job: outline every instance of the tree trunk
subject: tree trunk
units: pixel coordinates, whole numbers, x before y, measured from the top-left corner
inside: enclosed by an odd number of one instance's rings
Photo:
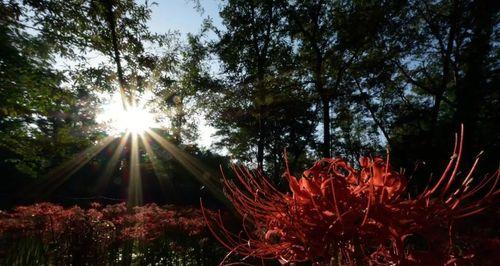
[[[257,159],[258,169],[262,171],[263,169],[264,150],[264,139],[262,127],[261,117],[259,117],[259,131],[258,135],[257,152]]]
[[[322,109],[323,125],[323,144],[321,148],[323,157],[327,158],[331,157],[330,148],[331,150],[330,121],[331,123],[330,112],[330,97],[328,93],[324,88],[323,81],[323,58],[320,50],[316,47],[316,59],[315,57],[316,63],[314,73],[315,84],[316,90],[320,96],[321,100]]]
[[[120,52],[118,44],[118,39],[116,31],[116,18],[113,9],[113,5],[112,0],[101,0],[103,1],[107,11],[107,15],[106,18],[110,32],[112,45],[113,49],[113,59],[115,62],[117,68],[117,72],[119,84],[119,88],[124,109],[126,110],[128,106],[131,102],[127,94],[128,90],[126,82],[124,77],[123,70],[121,65]]]
[[[330,100],[328,96],[323,94],[321,97],[322,102],[323,122],[323,137],[322,156],[326,158],[327,158],[331,157],[330,148],[331,148],[330,127],[331,118],[330,117]]]
[[[176,112],[174,132],[174,138],[177,143],[180,144],[182,143],[182,128],[184,121],[184,112],[183,99],[179,96],[175,96],[174,99],[175,106],[176,108]]]
[[[259,90],[258,88],[259,92],[260,95],[258,96],[261,102],[258,105],[258,132],[257,153],[257,166],[259,170],[263,171],[264,150],[264,146],[265,132],[264,126],[265,121],[263,120],[264,110],[264,99],[265,99],[262,86],[261,87],[262,78],[259,77],[257,82],[258,84]]]
[[[434,105],[432,106],[431,117],[432,121],[431,122],[431,131],[430,129],[431,135],[435,137],[435,134],[437,130],[438,121],[441,105],[443,94],[444,91],[440,93],[439,92],[434,95]]]
[[[432,109],[431,124],[431,128],[430,132],[432,140],[437,140],[438,136],[436,135],[440,109],[443,98],[448,86],[451,76],[451,57],[454,51],[454,42],[456,38],[458,23],[459,10],[458,1],[453,1],[453,9],[450,18],[450,27],[446,47],[444,51],[442,51],[442,76],[441,81],[434,95],[434,105]]]
[[[470,43],[465,52],[464,63],[467,65],[464,79],[457,87],[456,95],[457,99],[457,110],[455,116],[455,121],[456,125],[463,123],[466,131],[467,139],[464,144],[464,154],[468,154],[473,157],[471,153],[472,143],[477,139],[476,124],[480,108],[482,95],[484,94],[486,84],[485,73],[485,62],[491,49],[490,44],[490,40],[494,25],[493,17],[495,10],[495,1],[482,0],[478,0],[474,2],[472,9],[473,20],[473,35]],[[473,158],[463,158],[468,162]]]

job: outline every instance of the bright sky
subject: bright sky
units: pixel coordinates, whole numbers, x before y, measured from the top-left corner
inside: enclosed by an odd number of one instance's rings
[[[217,0],[198,0],[203,11],[202,13],[194,7],[196,6],[195,0],[158,0],[156,5],[152,6],[152,12],[151,19],[148,24],[151,32],[161,33],[165,33],[169,31],[179,31],[184,41],[187,34],[199,32],[201,24],[205,18],[210,17],[212,20],[215,26],[219,27],[221,24],[221,19],[219,15],[219,6],[221,1]],[[214,128],[207,125],[206,120],[202,117],[197,117],[199,134],[198,145],[205,148],[209,148],[214,141],[212,136],[215,132]]]
[[[212,18],[213,22],[216,26],[220,26],[221,22],[219,14],[219,5],[221,1],[215,0],[199,0],[201,6],[204,12],[201,15],[195,8],[195,0],[159,0],[161,1],[156,1],[157,5],[152,6],[152,16],[149,25],[151,32],[164,33],[176,30],[180,32],[184,39],[187,33],[194,33],[198,32],[203,21],[203,19],[208,17]]]

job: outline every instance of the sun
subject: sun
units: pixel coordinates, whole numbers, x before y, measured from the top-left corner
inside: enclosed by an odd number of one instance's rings
[[[125,133],[142,134],[150,128],[158,127],[158,123],[156,122],[155,115],[152,111],[147,109],[145,105],[140,102],[132,106],[125,108],[122,104],[119,94],[115,95],[112,95],[110,101],[103,105],[100,113],[97,118],[98,121],[106,127],[106,131],[111,135],[120,135]]]
[[[125,110],[116,114],[116,120],[113,125],[118,131],[123,132],[128,132],[138,134],[142,134],[147,130],[155,125],[153,114],[152,114],[145,110],[137,107],[132,107],[127,110]]]

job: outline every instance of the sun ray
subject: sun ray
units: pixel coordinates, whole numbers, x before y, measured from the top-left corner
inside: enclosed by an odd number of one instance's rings
[[[205,166],[196,158],[188,154],[163,138],[159,135],[153,131],[148,129],[145,133],[149,135],[159,144],[173,156],[181,165],[198,179],[201,183],[205,185],[210,192],[218,199],[223,203],[227,203],[227,200],[222,192],[218,187],[214,181],[214,175],[210,169]]]
[[[172,199],[176,199],[176,195],[171,178],[168,174],[150,145],[149,142],[151,138],[146,134],[140,134],[141,141],[152,164],[153,169],[158,180],[163,193]]]
[[[28,191],[40,191],[34,194],[44,197],[51,193],[66,181],[70,177],[74,174],[111,143],[114,138],[115,137],[109,136],[97,142],[97,144],[86,149],[73,156],[73,158],[69,160],[52,170],[47,174],[47,178],[40,182],[44,183],[36,182],[32,187],[28,187]]]
[[[130,166],[130,172],[128,188],[128,202],[129,206],[137,206],[141,205],[143,200],[142,193],[142,183],[140,169],[140,159],[138,138],[138,134],[133,133],[131,136]]]
[[[120,141],[108,163],[107,163],[103,173],[100,176],[97,181],[96,190],[98,194],[101,194],[105,188],[105,187],[109,182],[111,175],[115,170],[123,151],[130,136],[130,132],[128,132],[122,137],[121,137]]]

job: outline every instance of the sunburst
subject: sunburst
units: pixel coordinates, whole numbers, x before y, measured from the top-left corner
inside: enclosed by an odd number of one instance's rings
[[[148,129],[162,126],[157,121],[161,114],[154,112],[152,108],[150,108],[151,104],[149,104],[151,95],[146,95],[143,97],[139,98],[131,103],[122,103],[120,94],[117,93],[112,95],[111,99],[103,106],[101,111],[97,116],[96,120],[100,123],[105,126],[105,130],[111,135],[120,135],[128,133],[141,135]]]
[[[150,143],[154,142],[167,151],[184,167],[196,177],[203,185],[209,189],[214,196],[225,202],[223,194],[217,187],[212,170],[207,167],[200,161],[164,138],[154,130],[163,126],[158,122],[160,114],[154,112],[146,105],[147,99],[138,99],[132,104],[123,105],[119,94],[115,94],[107,104],[103,106],[102,111],[97,117],[97,121],[104,125],[109,136],[103,139],[93,146],[81,152],[67,162],[56,168],[48,174],[48,179],[44,179],[44,184],[35,187],[44,195],[48,195],[61,185],[117,138],[121,138],[102,173],[100,173],[95,193],[101,193],[108,184],[111,176],[118,166],[118,162],[122,159],[123,170],[128,179],[127,200],[130,206],[142,205],[142,187],[140,154],[143,149],[151,162],[156,176],[160,184],[166,188],[165,193],[173,193],[172,178],[165,170],[151,147]],[[122,154],[125,149],[129,149],[130,157],[124,160]]]

